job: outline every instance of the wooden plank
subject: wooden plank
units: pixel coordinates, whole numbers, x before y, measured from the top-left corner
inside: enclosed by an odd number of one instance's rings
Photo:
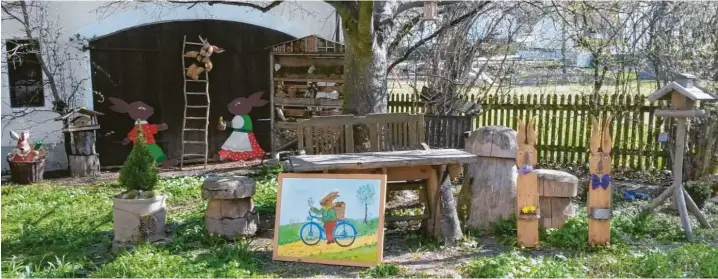
[[[564,125],[564,120],[566,117],[564,114],[566,110],[558,110],[558,115],[557,137],[556,146],[567,146],[568,133],[569,131]],[[562,165],[568,163],[566,158],[568,154],[567,150],[558,151],[558,156],[557,161]],[[558,106],[566,106],[566,99],[564,94],[562,94],[558,100]]]
[[[316,155],[307,155],[291,156],[292,163],[294,171],[303,172],[314,171],[318,171],[326,169],[363,169],[389,167],[402,167],[428,165],[462,164],[474,162],[478,160],[478,156],[461,150],[453,149],[432,149],[430,150],[420,150],[360,153],[346,154]]]
[[[275,97],[275,105],[282,106],[311,106],[316,107],[337,108],[341,108],[343,104],[343,100],[325,99],[301,98],[277,97]]]
[[[370,151],[374,152],[378,152],[380,147],[380,141],[378,131],[378,124],[372,123],[367,125],[369,130]]]
[[[314,149],[313,130],[313,126],[309,126],[305,127],[302,123],[302,130],[297,132],[301,132],[304,133],[305,147],[305,151],[307,155],[309,155],[314,154],[315,148]]]
[[[349,153],[354,153],[354,139],[353,126],[351,125],[344,125],[344,132],[345,148],[344,152]]]
[[[540,214],[542,227],[546,228],[550,228],[553,227],[552,224],[552,213],[551,198],[547,197],[540,196],[539,199]]]
[[[344,66],[344,61],[341,56],[335,56],[339,59],[307,59],[307,56],[298,56],[292,55],[274,54],[277,63],[283,66],[296,67],[324,66]]]

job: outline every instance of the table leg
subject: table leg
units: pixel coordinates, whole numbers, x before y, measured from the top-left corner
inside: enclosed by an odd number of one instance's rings
[[[425,226],[427,235],[433,237],[439,237],[441,234],[439,223],[440,225],[440,216],[441,216],[439,204],[439,173],[436,171],[431,171],[428,176],[426,187],[427,187],[427,203],[426,205],[430,215]]]

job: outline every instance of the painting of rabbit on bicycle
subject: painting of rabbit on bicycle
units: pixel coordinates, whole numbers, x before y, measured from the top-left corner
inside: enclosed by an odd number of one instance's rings
[[[284,173],[279,175],[279,186],[277,200],[273,256],[274,260],[294,261],[341,265],[370,267],[379,264],[382,258],[383,245],[384,201],[386,189],[386,175],[360,174],[314,174]]]

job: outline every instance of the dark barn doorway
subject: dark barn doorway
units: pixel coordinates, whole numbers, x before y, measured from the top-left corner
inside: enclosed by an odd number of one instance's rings
[[[289,35],[263,27],[227,21],[203,20],[170,22],[142,26],[122,31],[90,42],[93,71],[94,109],[107,114],[99,119],[102,129],[100,135],[106,135],[98,139],[97,148],[103,166],[121,166],[131,149],[131,145],[122,145],[122,140],[132,128],[133,122],[128,115],[111,111],[108,97],[116,97],[129,102],[142,101],[155,108],[154,115],[147,120],[153,124],[168,123],[169,129],[156,134],[157,143],[169,157],[179,159],[181,147],[181,139],[184,104],[182,56],[183,36],[187,36],[188,41],[199,41],[198,34],[226,51],[212,56],[214,67],[209,76],[210,84],[209,152],[211,157],[217,153],[230,132],[215,130],[220,116],[229,121],[232,117],[226,106],[232,99],[259,91],[266,92],[262,99],[269,100],[270,80],[269,52],[265,48],[275,44],[294,39]],[[270,135],[269,122],[259,120],[270,118],[270,105],[253,109],[250,114],[254,123],[254,132],[259,143],[266,152],[270,150]],[[193,140],[192,136],[186,134],[185,140]],[[196,133],[193,137],[204,137]]]

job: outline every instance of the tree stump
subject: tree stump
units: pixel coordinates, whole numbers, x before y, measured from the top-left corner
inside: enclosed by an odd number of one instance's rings
[[[94,154],[92,155],[68,155],[70,172],[72,177],[96,177],[99,173],[100,169],[100,165],[99,154]]]
[[[502,126],[486,126],[473,131],[466,141],[466,151],[483,157],[476,163],[469,164],[465,179],[467,180],[462,190],[462,203],[459,207],[468,207],[465,224],[470,228],[488,229],[491,223],[510,216],[515,213],[517,172],[515,159],[517,150],[516,133],[513,129]]]
[[[202,194],[203,198],[209,200],[205,216],[205,224],[207,231],[211,234],[218,234],[227,238],[234,238],[240,236],[251,236],[256,233],[259,220],[258,216],[255,210],[252,198],[255,192],[255,183],[252,179],[242,176],[233,176],[231,177],[213,177],[209,178],[204,181]]]
[[[577,196],[578,184],[578,178],[568,173],[560,171],[547,169],[539,169],[535,171],[538,177],[539,206],[540,210],[540,224],[545,228],[558,228],[563,226],[568,218],[575,216],[575,208],[570,199]]]

